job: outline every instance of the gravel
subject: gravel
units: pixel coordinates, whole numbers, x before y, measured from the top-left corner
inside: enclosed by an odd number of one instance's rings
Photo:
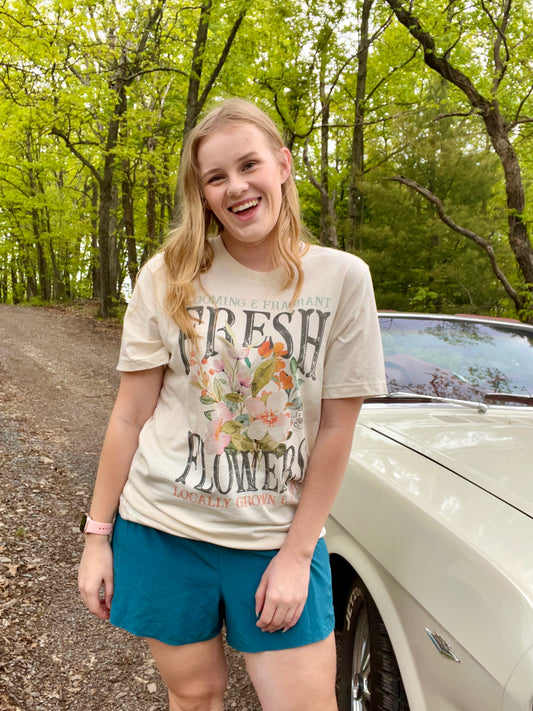
[[[91,711],[162,711],[167,708],[166,693],[144,642],[93,617],[86,611],[77,591],[77,568],[83,544],[77,525],[90,500],[99,450],[118,384],[116,366],[120,337],[119,326],[96,321],[91,304],[72,308],[40,308],[0,305],[0,711],[49,711],[60,709]],[[247,676],[241,655],[227,648],[231,672],[225,703],[226,710],[260,711],[259,703]]]

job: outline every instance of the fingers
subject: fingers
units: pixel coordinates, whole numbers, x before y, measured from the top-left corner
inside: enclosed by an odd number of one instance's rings
[[[289,607],[285,609],[275,608],[273,614],[265,610],[258,622],[257,626],[264,631],[272,633],[280,630],[285,632],[294,626],[298,621],[301,615],[304,605],[299,605],[295,607]]]
[[[258,588],[255,595],[255,610],[256,618],[260,616],[263,610],[265,603],[267,583],[263,577]]]
[[[257,622],[257,626],[262,630],[266,632],[286,631],[295,625],[299,619],[305,605],[306,597],[290,601],[283,598],[283,590],[279,590],[280,594],[276,595],[264,594],[265,601],[263,607],[257,610],[257,594],[256,597],[256,614],[260,616]]]
[[[78,585],[81,596],[89,611],[101,619],[109,619],[114,586],[113,581],[112,556],[110,548],[107,544],[105,547],[86,546],[81,560],[78,578]]]
[[[263,575],[255,595],[257,626],[262,630],[267,632],[286,631],[296,624],[302,613],[307,599],[310,573],[310,562],[297,557],[286,551],[279,551],[270,562]]]
[[[110,615],[110,611],[113,594],[113,585],[111,580],[108,581],[102,580],[99,586],[79,580],[79,586],[80,594],[86,606],[91,613],[102,619],[109,619]]]

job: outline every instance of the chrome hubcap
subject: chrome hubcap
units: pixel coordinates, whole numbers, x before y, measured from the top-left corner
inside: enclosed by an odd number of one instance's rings
[[[357,626],[355,634],[352,661],[352,711],[368,711],[370,708],[370,702],[371,698],[369,686],[370,670],[370,656],[369,633],[368,616],[366,606],[362,606],[357,621]]]

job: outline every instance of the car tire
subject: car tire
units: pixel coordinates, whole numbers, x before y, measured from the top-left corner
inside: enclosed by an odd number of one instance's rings
[[[355,577],[350,588],[346,604],[340,654],[339,707],[340,711],[410,711],[395,655],[383,621],[371,596],[359,578]]]

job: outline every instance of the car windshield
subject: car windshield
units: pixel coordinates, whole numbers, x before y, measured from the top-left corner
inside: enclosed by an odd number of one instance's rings
[[[380,321],[389,393],[407,393],[480,402],[488,404],[521,405],[533,404],[533,329],[508,324],[478,321],[380,315]]]

